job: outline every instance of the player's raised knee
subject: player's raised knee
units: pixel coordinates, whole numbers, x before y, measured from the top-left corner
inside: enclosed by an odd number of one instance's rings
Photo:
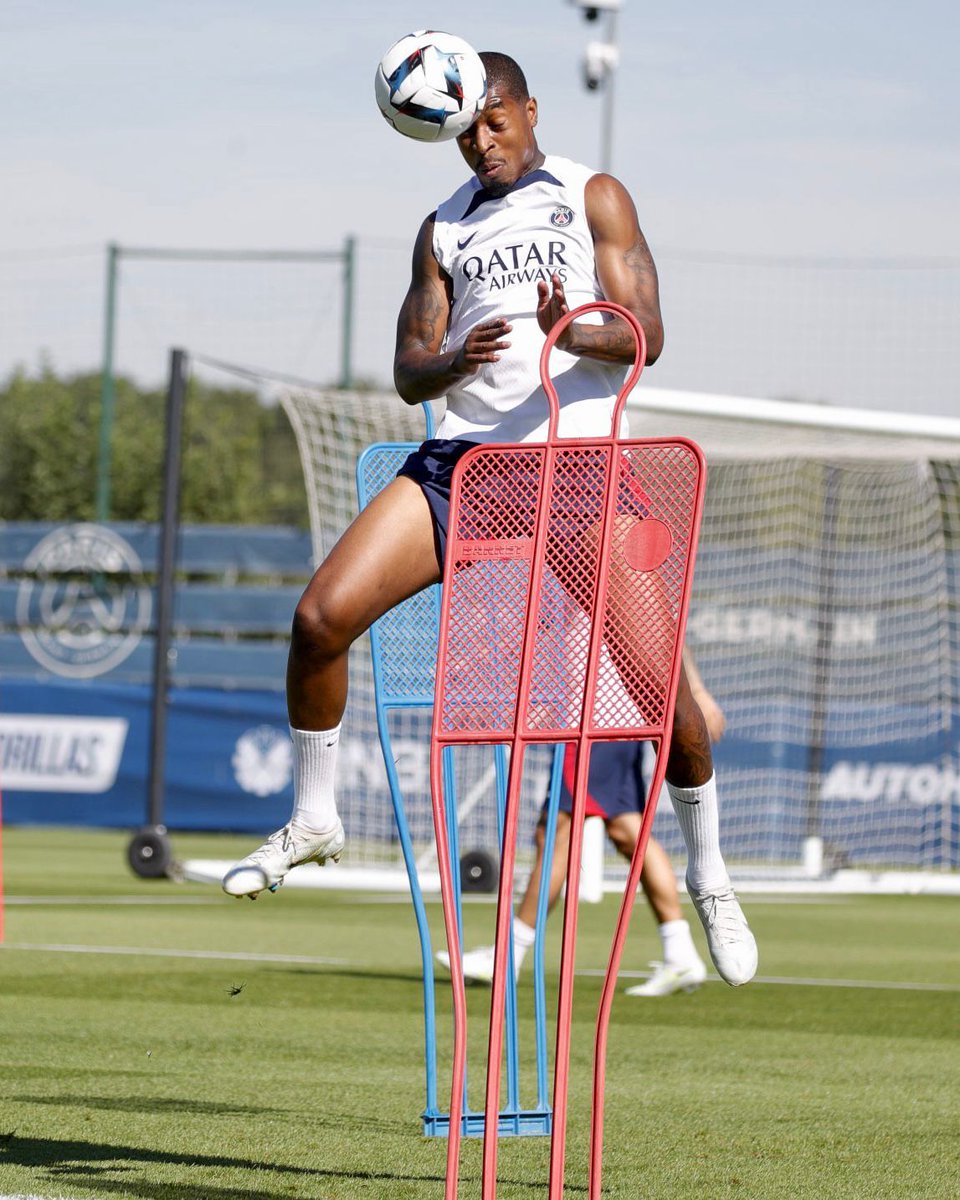
[[[307,593],[300,600],[294,614],[291,633],[293,646],[299,651],[330,657],[334,657],[346,651],[362,630],[355,629],[354,610],[347,604],[338,602],[335,596],[317,596]]]

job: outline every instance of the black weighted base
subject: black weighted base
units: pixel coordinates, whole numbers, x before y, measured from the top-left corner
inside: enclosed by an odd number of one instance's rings
[[[494,893],[497,889],[499,878],[499,865],[495,857],[483,850],[469,850],[460,857],[460,870],[461,892],[466,893]]]
[[[129,844],[127,853],[128,863],[135,874],[144,878],[166,878],[173,860],[171,844],[164,825],[142,827],[134,836]]]

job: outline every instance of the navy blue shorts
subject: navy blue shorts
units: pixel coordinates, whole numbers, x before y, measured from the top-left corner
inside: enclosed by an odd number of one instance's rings
[[[407,458],[397,473],[398,477],[403,476],[410,478],[420,486],[427,500],[433,521],[435,545],[439,564],[443,566],[446,547],[451,485],[454,467],[467,451],[478,443],[462,439],[428,439]]]
[[[595,742],[592,749],[588,777],[586,816],[598,816],[606,820],[628,813],[642,813],[645,805],[645,785],[642,772],[643,743],[628,741]],[[572,813],[575,756],[573,744],[565,749],[559,807],[560,811]]]
[[[463,439],[429,439],[409,455],[396,474],[411,479],[420,486],[428,502],[434,527],[434,537],[439,565],[443,566],[446,549],[452,476],[456,465],[463,456],[479,443]],[[622,456],[618,489],[618,511],[631,513],[638,518],[646,517],[648,500],[627,458]],[[596,500],[586,505],[572,494],[566,501],[564,525],[570,537],[597,521]],[[520,495],[529,496],[539,476],[531,472],[531,467],[515,467],[512,479]],[[595,474],[594,493],[602,486],[603,476],[599,464]],[[533,510],[527,504],[523,510],[529,517]],[[563,503],[562,490],[559,499]]]

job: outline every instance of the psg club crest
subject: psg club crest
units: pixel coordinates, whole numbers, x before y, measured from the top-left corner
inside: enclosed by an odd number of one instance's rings
[[[127,659],[138,646],[151,621],[152,591],[143,577],[142,563],[131,545],[109,528],[86,522],[59,527],[37,542],[24,561],[24,577],[17,592],[17,621],[24,647],[41,666],[58,676],[87,680],[108,673]]]
[[[572,222],[574,218],[574,213],[572,209],[564,205],[558,205],[551,214],[550,221],[553,226],[560,229],[567,228]]]

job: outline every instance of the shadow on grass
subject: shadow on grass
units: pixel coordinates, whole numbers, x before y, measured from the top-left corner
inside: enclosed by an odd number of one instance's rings
[[[143,1078],[143,1068],[129,1069],[106,1067],[69,1067],[58,1065],[55,1073],[56,1079],[69,1078],[87,1078],[91,1076]],[[47,1063],[14,1064],[6,1064],[2,1067],[4,1078],[17,1077],[29,1078],[35,1076],[46,1081],[50,1079],[50,1069]]]
[[[255,1106],[245,1106],[179,1098],[121,1097],[103,1097],[65,1094],[40,1096],[18,1095],[16,1099],[18,1103],[84,1108],[108,1111],[114,1111],[167,1114],[226,1115],[259,1115],[284,1113],[288,1110]]]
[[[201,1171],[230,1169],[255,1172],[259,1179],[268,1174],[319,1182],[352,1180],[373,1185],[390,1183],[444,1185],[443,1174],[324,1169],[255,1161],[233,1156],[183,1154],[79,1140],[65,1140],[19,1137],[14,1132],[0,1135],[0,1163],[47,1171],[50,1182],[95,1190],[98,1194],[115,1193],[151,1200],[290,1200],[289,1184],[278,1183],[282,1191],[267,1190],[262,1184],[248,1187],[208,1186],[199,1175]],[[138,1165],[163,1165],[193,1168],[199,1174],[189,1184],[168,1183],[131,1177]],[[500,1183],[542,1194],[544,1179],[519,1180],[500,1177]],[[568,1184],[567,1193],[586,1193],[586,1187]],[[110,1174],[123,1175],[123,1179],[108,1179]]]
[[[276,974],[284,976],[305,976],[313,980],[377,982],[410,986],[409,998],[412,1012],[422,1005],[423,978],[420,967],[394,971],[380,971],[372,969],[351,969],[333,966],[317,966],[319,967],[261,968],[260,975]],[[451,986],[450,977],[442,967],[435,971],[435,986],[438,991],[449,991]],[[478,995],[490,992],[489,984],[479,981],[465,980],[467,991]],[[533,991],[532,977],[524,976],[518,982],[518,992]]]
[[[417,989],[422,989],[422,977],[418,968],[393,971],[380,971],[373,969],[356,969],[346,968],[335,965],[319,965],[315,967],[307,966],[283,967],[272,966],[262,967],[260,971],[261,975],[304,976],[313,979],[319,977],[330,980],[358,980],[397,983],[405,985],[416,985]]]
[[[297,1116],[296,1110],[262,1106],[246,1106],[173,1097],[155,1098],[138,1096],[108,1097],[71,1094],[55,1095],[29,1095],[14,1093],[8,1098],[18,1104],[29,1104],[106,1111],[131,1112],[160,1115],[250,1116],[260,1119],[266,1116],[293,1118]],[[369,1131],[402,1135],[410,1132],[412,1125],[410,1121],[372,1116],[366,1113],[327,1111],[323,1114],[311,1113],[312,1127],[340,1130],[348,1126]]]

